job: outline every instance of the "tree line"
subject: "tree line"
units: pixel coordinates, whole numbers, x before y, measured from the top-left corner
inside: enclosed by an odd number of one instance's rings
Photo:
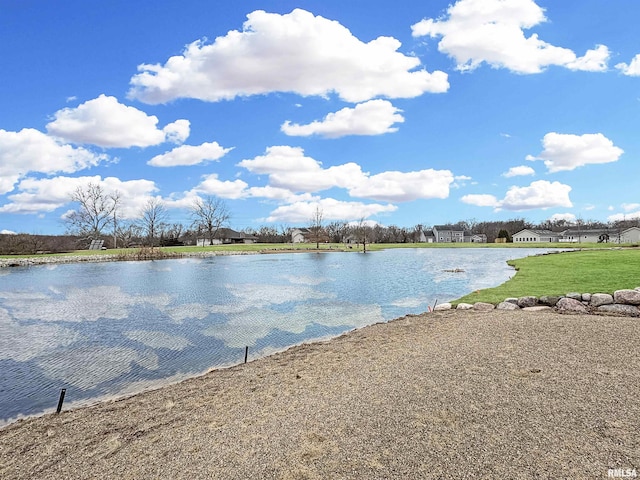
[[[160,198],[150,198],[140,210],[135,220],[122,220],[121,209],[121,196],[119,192],[107,194],[101,185],[90,183],[84,187],[79,187],[71,194],[71,199],[78,207],[64,217],[67,233],[75,236],[86,243],[96,239],[106,239],[112,248],[127,247],[134,245],[153,246],[183,245],[186,239],[205,238],[212,244],[218,230],[228,223],[230,216],[229,209],[223,200],[208,196],[204,198],[196,197],[189,208],[191,221],[188,227],[179,222],[169,222],[167,208]]]
[[[196,198],[189,207],[190,220],[188,224],[168,221],[169,215],[162,200],[155,198],[148,200],[138,213],[138,218],[134,220],[122,219],[122,199],[119,193],[106,193],[101,185],[91,183],[86,186],[77,188],[70,197],[77,207],[63,218],[68,234],[59,236],[20,234],[14,235],[0,235],[0,254],[34,254],[40,252],[63,252],[86,248],[91,240],[102,239],[110,247],[195,245],[198,239],[205,239],[212,244],[219,230],[228,225],[231,215],[225,202],[214,197]],[[311,233],[310,240],[317,244],[326,242],[339,243],[349,240],[366,245],[368,243],[415,243],[420,241],[422,232],[430,231],[431,227],[424,223],[419,223],[411,227],[371,225],[363,218],[356,222],[335,221],[324,222],[322,210],[318,207],[306,226]],[[640,225],[637,219],[607,223],[594,220],[578,220],[574,222],[563,220],[546,220],[536,224],[520,218],[505,220],[489,221],[465,220],[450,225],[451,229],[470,231],[477,234],[485,234],[488,242],[493,243],[498,237],[510,241],[513,234],[526,228],[549,230],[559,232],[569,228],[586,229],[608,229],[613,232]],[[255,237],[259,243],[290,243],[292,227],[286,225],[264,226],[256,228],[245,228],[241,232]]]

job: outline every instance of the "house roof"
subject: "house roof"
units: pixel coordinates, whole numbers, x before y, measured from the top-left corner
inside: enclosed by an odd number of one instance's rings
[[[611,230],[606,228],[594,229],[585,229],[587,228],[580,229],[576,228],[572,228],[566,230],[562,232],[562,235],[570,235],[589,234],[587,233],[596,234],[600,234],[611,233]]]
[[[463,231],[462,229],[458,228],[453,225],[434,225],[433,228],[437,230],[441,230],[446,231],[446,230],[457,231]]]
[[[238,232],[229,228],[221,228],[215,233],[215,238],[222,239],[257,239],[257,237],[247,234],[243,232]]]
[[[523,233],[524,232],[530,232],[538,235],[545,236],[553,236],[557,237],[561,235],[560,233],[554,232],[549,230],[539,229],[524,229],[513,235],[518,235]]]

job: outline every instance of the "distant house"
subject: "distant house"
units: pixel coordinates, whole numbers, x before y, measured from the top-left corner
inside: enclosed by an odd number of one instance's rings
[[[295,228],[291,230],[291,239],[292,243],[314,243],[318,242],[322,243],[326,243],[330,241],[328,234],[323,230],[322,230],[316,235],[311,229],[307,228]]]
[[[640,227],[631,227],[622,231],[620,235],[620,239],[619,243],[629,243],[636,244],[640,243]],[[616,239],[613,241],[617,241],[617,238]],[[617,237],[617,233],[616,236]]]
[[[233,230],[229,228],[220,228],[216,233],[211,244],[215,245],[228,244],[252,244],[258,241],[257,237]],[[197,246],[206,246],[210,244],[208,238],[199,238],[197,241]]]
[[[432,229],[434,236],[436,242],[441,243],[457,243],[464,242],[465,232],[450,225],[435,225]]]
[[[432,227],[433,241],[440,243],[487,243],[487,238],[485,234],[475,234],[467,230],[462,230],[450,225],[436,225]]]
[[[539,230],[525,229],[513,235],[513,242],[551,242],[574,243],[640,243],[640,227],[631,227],[620,231],[613,229],[592,229],[586,228],[582,229],[574,228],[567,229],[562,232],[553,232],[546,230]]]
[[[580,229],[573,228],[563,231],[560,235],[559,242],[568,243],[607,243],[611,241],[615,241],[611,232],[609,229]]]
[[[307,238],[311,237],[311,231],[307,228],[295,228],[291,230],[291,239],[292,243],[304,243],[308,241]]]
[[[419,242],[424,243],[434,243],[436,242],[436,238],[434,233],[432,232],[434,231],[421,231],[419,237]]]
[[[549,230],[525,229],[516,233],[512,237],[514,243],[525,243],[523,242],[533,243],[558,242],[561,235],[560,233],[550,231]]]
[[[487,238],[486,234],[482,233],[483,234],[472,234],[470,238],[470,242],[475,243],[487,243]]]

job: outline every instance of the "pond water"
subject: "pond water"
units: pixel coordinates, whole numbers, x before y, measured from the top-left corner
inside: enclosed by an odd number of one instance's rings
[[[86,403],[97,399],[131,393],[193,376],[215,367],[227,366],[244,361],[245,347],[249,346],[249,360],[304,342],[338,335],[346,331],[408,314],[426,312],[431,304],[455,299],[475,290],[499,285],[515,273],[505,260],[545,252],[540,249],[394,249],[364,254],[350,253],[308,253],[213,257],[137,262],[84,263],[0,269],[0,425],[18,417],[55,409],[61,387],[66,389],[65,408],[69,402]]]

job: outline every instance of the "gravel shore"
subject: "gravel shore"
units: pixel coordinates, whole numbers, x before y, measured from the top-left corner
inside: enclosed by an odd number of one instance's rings
[[[161,478],[190,479],[254,479],[577,478],[607,478],[608,468],[640,469],[640,321],[634,318],[584,315],[560,315],[552,312],[450,311],[402,318],[389,323],[372,325],[326,342],[297,346],[282,353],[121,400],[22,421],[0,430],[0,479],[126,479]]]

